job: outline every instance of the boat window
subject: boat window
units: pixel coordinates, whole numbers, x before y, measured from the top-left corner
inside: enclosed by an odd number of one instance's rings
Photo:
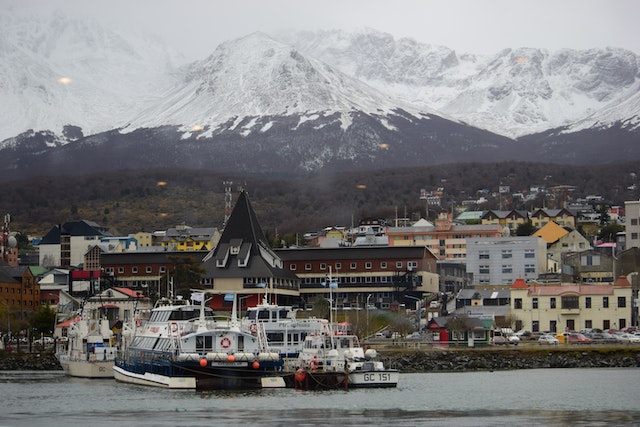
[[[249,310],[251,311],[247,311],[246,317],[250,320],[252,320],[252,321],[256,319],[256,311],[254,310]]]
[[[280,310],[279,313],[279,319],[286,319],[288,314],[288,311],[286,310]]]
[[[283,343],[284,339],[284,333],[280,332],[272,332],[267,334],[267,336],[269,343]]]
[[[269,320],[269,314],[270,314],[268,310],[260,310],[258,313],[258,319],[263,320]]]
[[[212,350],[213,346],[213,337],[210,335],[200,335],[196,336],[196,351],[208,351]]]

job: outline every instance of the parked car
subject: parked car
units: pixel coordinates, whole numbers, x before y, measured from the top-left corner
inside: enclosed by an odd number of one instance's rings
[[[491,339],[490,343],[493,345],[505,345],[509,344],[509,342],[507,338],[503,333],[501,330],[494,330]]]
[[[610,334],[608,334],[600,332],[593,332],[586,336],[591,339],[594,343],[609,344],[614,344],[618,342],[618,341],[615,337]]]
[[[34,339],[34,343],[39,345],[52,344],[54,343],[54,339],[51,337],[45,336],[35,340]]]
[[[640,343],[640,337],[637,336],[632,334],[626,333],[622,333],[616,335],[617,340],[624,343]]]
[[[568,333],[565,337],[565,342],[569,344],[588,344],[592,342],[592,340],[584,335],[580,333]]]
[[[539,344],[558,345],[559,341],[554,335],[550,334],[544,334],[539,337],[538,342]]]

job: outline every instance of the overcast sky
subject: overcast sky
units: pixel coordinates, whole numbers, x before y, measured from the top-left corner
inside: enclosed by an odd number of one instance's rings
[[[640,55],[640,1],[636,0],[343,0],[135,0],[0,0],[0,4],[10,4],[44,8],[55,6],[68,12],[126,26],[139,27],[169,40],[189,58],[200,59],[209,54],[219,43],[258,31],[270,34],[282,30],[353,29],[368,27],[390,33],[397,38],[407,36],[425,43],[447,46],[459,52],[482,53],[495,53],[506,47],[531,47],[551,49],[570,48],[584,49],[609,46],[626,48]]]

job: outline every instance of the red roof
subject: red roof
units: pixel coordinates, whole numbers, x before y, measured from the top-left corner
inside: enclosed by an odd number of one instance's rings
[[[526,289],[529,287],[528,286],[525,280],[521,278],[519,278],[515,280],[511,287],[513,289]]]
[[[56,325],[56,327],[68,327],[73,323],[75,323],[79,321],[80,320],[80,316],[76,316],[76,317],[69,319]]]
[[[616,281],[614,284],[614,286],[631,286],[631,284],[626,277],[627,276],[620,276]]]
[[[148,299],[149,298],[142,295],[142,294],[129,288],[123,287],[115,287],[114,289],[132,298]]]

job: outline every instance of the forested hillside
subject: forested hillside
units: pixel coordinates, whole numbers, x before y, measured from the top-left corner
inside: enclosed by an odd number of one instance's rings
[[[180,170],[132,171],[74,177],[41,178],[5,183],[0,211],[12,215],[11,229],[36,236],[44,234],[56,224],[81,219],[90,220],[111,228],[119,234],[166,229],[183,223],[195,227],[220,227],[223,221],[225,200],[223,181],[233,181],[234,199],[240,186],[247,190],[262,226],[271,236],[314,231],[329,225],[350,225],[364,217],[395,219],[406,215],[415,219],[425,215],[426,205],[419,197],[421,188],[429,191],[444,187],[443,207],[429,206],[431,219],[441,209],[449,210],[463,200],[477,199],[482,189],[497,193],[499,185],[508,185],[511,192],[527,192],[531,186],[574,186],[525,204],[505,194],[482,205],[478,209],[517,208],[560,207],[563,202],[593,194],[602,195],[608,204],[621,205],[627,200],[638,199],[636,171],[640,171],[640,162],[592,167],[508,162],[493,164],[478,163],[339,174],[273,178],[248,174],[233,176],[211,172]]]

